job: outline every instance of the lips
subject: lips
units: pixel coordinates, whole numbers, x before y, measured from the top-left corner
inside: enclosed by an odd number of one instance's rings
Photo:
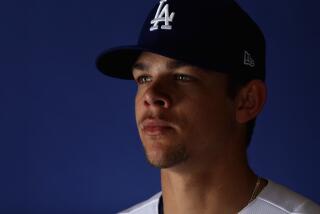
[[[151,136],[162,135],[166,134],[167,132],[172,130],[173,128],[169,122],[163,120],[157,119],[145,119],[141,124],[141,130],[146,134]]]

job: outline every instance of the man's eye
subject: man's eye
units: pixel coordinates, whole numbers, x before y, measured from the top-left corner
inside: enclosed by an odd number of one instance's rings
[[[177,80],[186,81],[191,81],[193,78],[190,76],[182,74],[178,74],[176,75],[175,76],[176,81]]]
[[[143,84],[151,81],[151,77],[150,76],[142,75],[144,76],[139,76],[136,80],[137,83],[139,84]]]

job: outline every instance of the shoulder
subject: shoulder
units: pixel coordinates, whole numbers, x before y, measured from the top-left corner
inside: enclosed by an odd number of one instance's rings
[[[125,210],[118,213],[119,214],[158,214],[158,207],[159,199],[162,193],[160,192],[154,195],[150,198],[131,207]]]
[[[267,185],[264,189],[253,202],[252,202],[245,208],[241,214],[258,213],[265,214],[263,213],[286,214],[320,214],[320,206],[314,202],[307,198],[291,190],[286,187],[279,184],[273,182],[269,180]]]

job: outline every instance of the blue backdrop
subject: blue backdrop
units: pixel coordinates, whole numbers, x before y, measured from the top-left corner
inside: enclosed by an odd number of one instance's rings
[[[109,47],[134,43],[143,21],[150,8],[157,1],[151,0],[28,0],[13,0],[0,3],[0,69],[1,73],[0,84],[0,140],[1,144],[0,155],[1,178],[0,191],[0,213],[60,214],[75,213],[79,214],[92,213],[114,213],[148,197],[160,190],[159,171],[152,168],[146,163],[135,125],[134,116],[134,102],[135,86],[133,82],[107,78],[97,71],[94,64],[97,54]],[[240,5],[254,18],[264,31],[267,42],[267,81],[269,88],[268,102],[258,121],[252,144],[249,150],[250,163],[257,173],[280,183],[284,184],[320,203],[320,161],[319,108],[320,77],[319,52],[320,48],[319,1],[315,0],[264,0],[260,1],[246,0],[239,0]]]

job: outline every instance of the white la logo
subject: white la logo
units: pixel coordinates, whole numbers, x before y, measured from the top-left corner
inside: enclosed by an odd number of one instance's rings
[[[166,4],[164,7],[164,3],[168,0],[161,0],[155,16],[153,20],[150,22],[154,25],[150,27],[150,31],[153,31],[158,29],[158,26],[159,22],[164,22],[164,25],[161,25],[161,29],[170,30],[172,29],[172,26],[168,24],[170,23],[168,22],[172,22],[175,14],[173,11],[169,16],[169,4]]]
[[[255,67],[255,62],[250,53],[246,51],[244,51],[244,65],[247,65],[251,67]]]

